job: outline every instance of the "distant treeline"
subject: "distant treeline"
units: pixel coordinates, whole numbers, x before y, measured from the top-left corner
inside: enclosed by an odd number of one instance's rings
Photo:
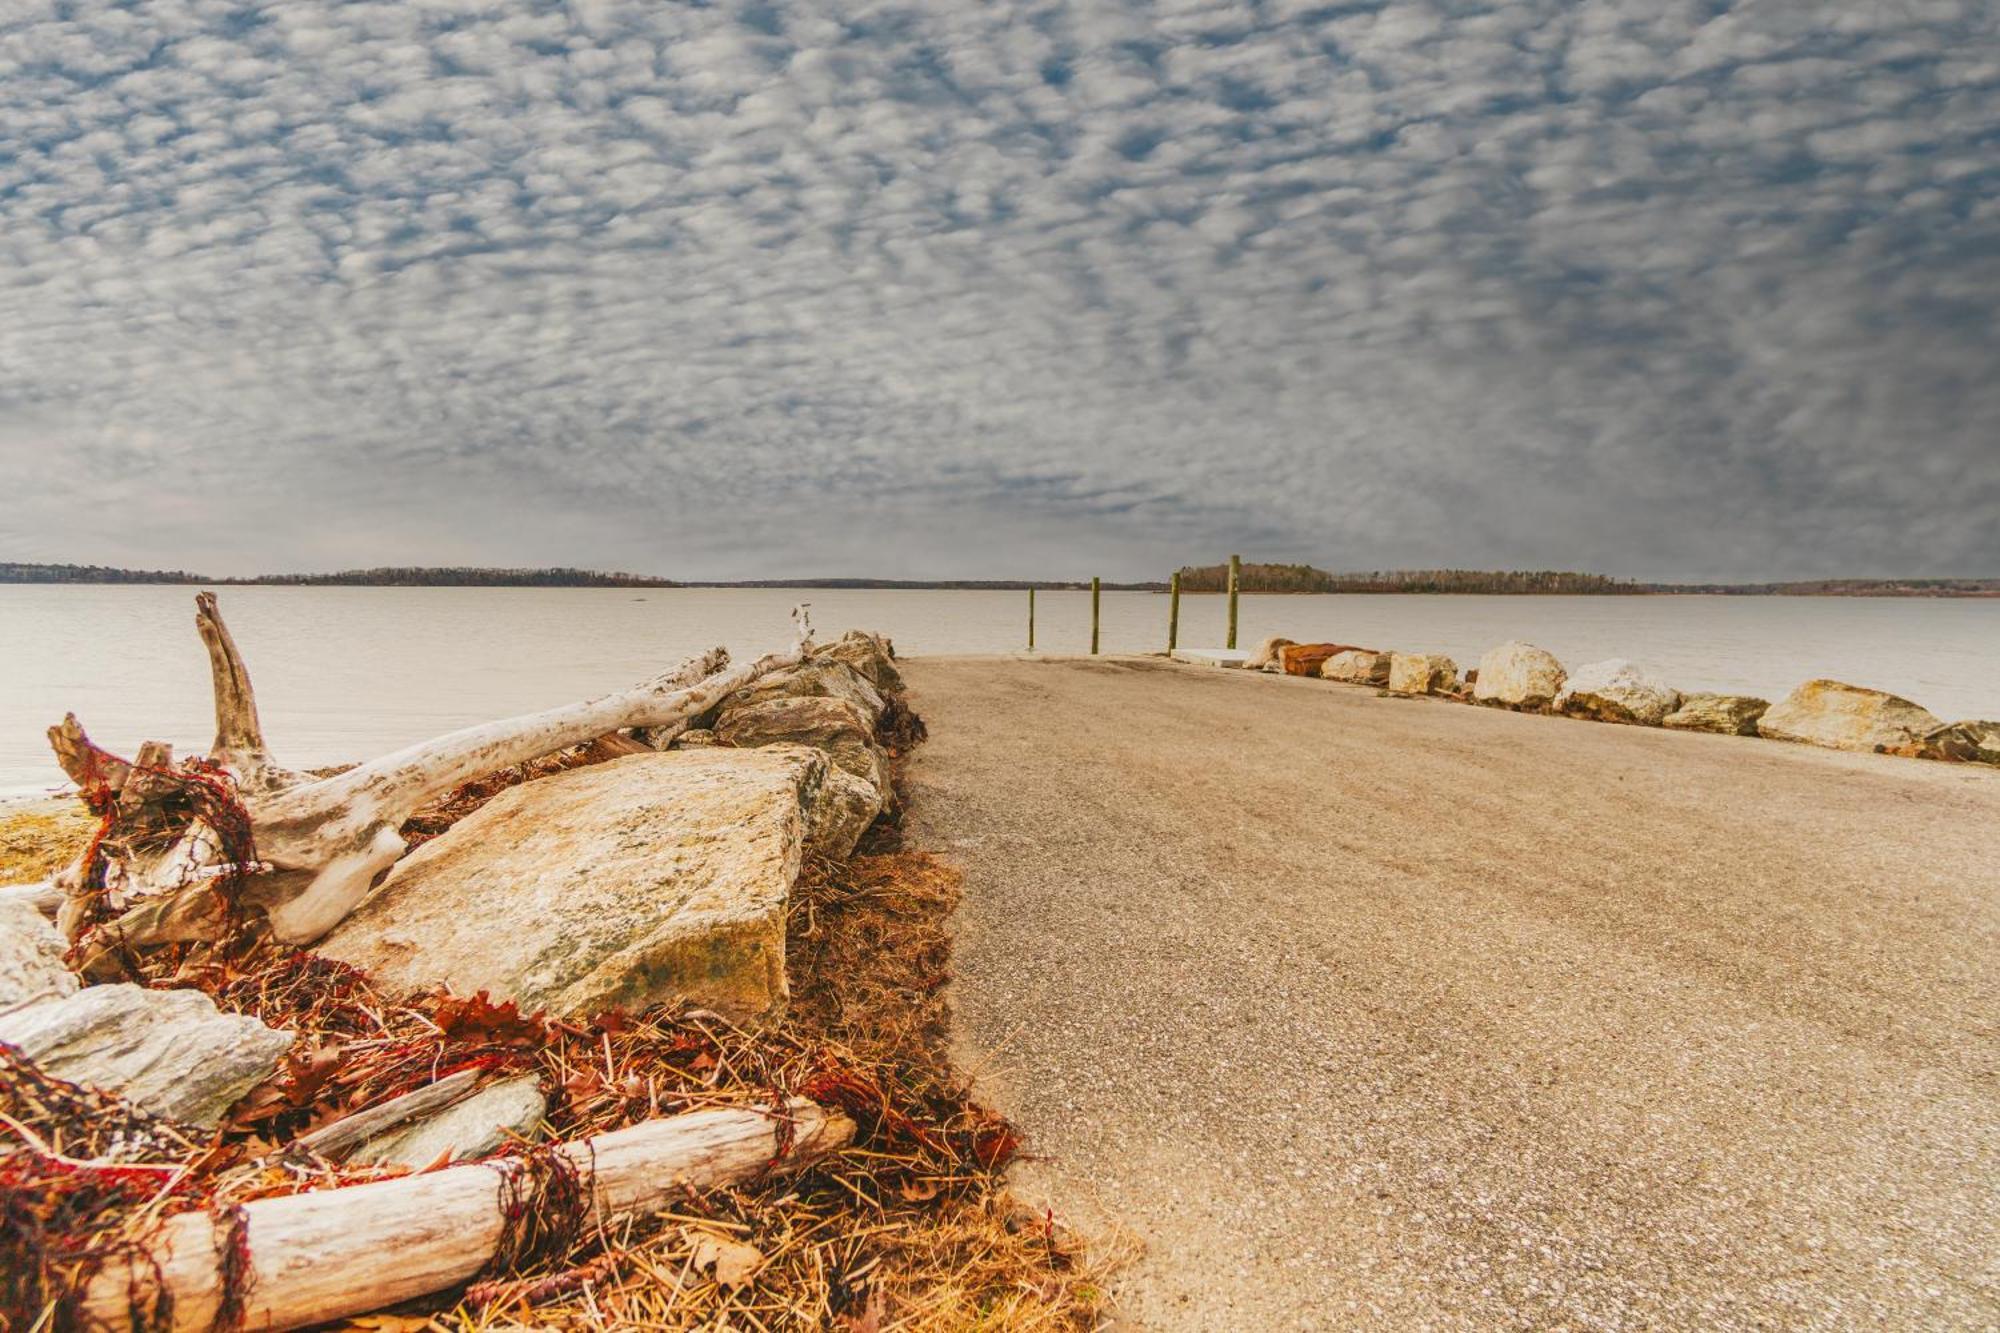
[[[755,588],[919,590],[1037,591],[1088,591],[1089,579],[1066,581],[1036,580],[912,580],[845,578],[781,579],[720,582],[689,582],[677,586],[721,588]],[[1164,592],[1168,586],[1165,582],[1106,583],[1101,584],[1102,590]]]
[[[230,582],[291,586],[399,586],[665,588],[681,586],[667,579],[620,572],[606,573],[573,568],[502,569],[469,567],[384,567],[327,574],[272,575]]]
[[[1751,584],[1668,584],[1648,585],[1648,590],[1666,593],[1727,595],[1957,597],[2000,597],[2000,579],[1835,579]]]
[[[155,571],[133,570],[91,565],[53,564],[35,564],[0,562],[0,583],[155,584],[188,584],[205,582],[200,576],[184,571]]]
[[[61,564],[0,563],[0,583],[161,584],[332,586],[618,587],[679,587],[670,580],[625,573],[608,573],[570,568],[510,569],[458,567],[386,567],[321,574],[287,574],[240,578],[211,578],[185,571],[148,571]]]
[[[1306,564],[1242,564],[1240,590],[1261,593],[1418,593],[1595,595],[1643,593],[1650,590],[1644,585],[1594,574],[1559,571],[1487,571],[1446,569],[1332,573]],[[1221,592],[1227,589],[1227,565],[1184,567],[1179,574],[1184,592]]]

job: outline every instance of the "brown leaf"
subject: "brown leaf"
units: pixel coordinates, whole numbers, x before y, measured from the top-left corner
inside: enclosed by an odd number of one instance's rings
[[[702,1232],[693,1232],[690,1237],[693,1243],[692,1264],[697,1271],[712,1269],[715,1282],[724,1287],[739,1287],[747,1283],[763,1262],[764,1256],[755,1246]]]

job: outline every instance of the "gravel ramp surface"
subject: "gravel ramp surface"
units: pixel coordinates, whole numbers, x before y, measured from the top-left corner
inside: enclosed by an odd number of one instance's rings
[[[904,670],[932,735],[912,765],[915,840],[954,858],[966,873],[955,988],[965,1058],[1041,1159],[1020,1169],[1021,1188],[1087,1228],[1124,1227],[1146,1247],[1116,1283],[1121,1322],[1151,1329],[1416,1328],[1992,1328],[2000,1314],[2000,771],[1506,713],[1317,682],[1132,659],[911,659]]]

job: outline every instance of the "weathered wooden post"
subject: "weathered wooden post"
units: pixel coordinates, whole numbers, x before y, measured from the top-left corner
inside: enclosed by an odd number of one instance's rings
[[[1229,557],[1227,590],[1228,600],[1228,618],[1226,647],[1233,650],[1237,647],[1238,633],[1238,608],[1241,562],[1240,555],[1233,554]]]
[[[1028,595],[1027,649],[1032,653],[1035,648],[1035,588],[1029,587]]]
[[[1170,609],[1167,642],[1167,651],[1171,654],[1177,647],[1178,625],[1181,584],[1180,572],[1175,572],[1170,579]]]
[[[1091,637],[1090,654],[1095,655],[1099,654],[1100,634],[1100,612],[1101,580],[1094,576],[1091,581]]]

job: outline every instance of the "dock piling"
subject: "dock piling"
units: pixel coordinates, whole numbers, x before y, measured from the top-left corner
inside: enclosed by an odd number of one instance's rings
[[[1169,620],[1167,639],[1167,651],[1171,654],[1177,647],[1181,584],[1180,572],[1175,572],[1170,579],[1170,597]]]
[[[1100,614],[1101,580],[1094,576],[1091,581],[1091,633],[1090,654],[1095,655],[1099,654],[1100,636]]]
[[[1228,600],[1227,648],[1232,650],[1237,647],[1238,635],[1238,609],[1241,563],[1240,555],[1233,554],[1229,557],[1227,590]]]
[[[1027,650],[1032,653],[1035,648],[1035,589],[1031,587],[1027,590],[1028,596],[1027,642]]]

